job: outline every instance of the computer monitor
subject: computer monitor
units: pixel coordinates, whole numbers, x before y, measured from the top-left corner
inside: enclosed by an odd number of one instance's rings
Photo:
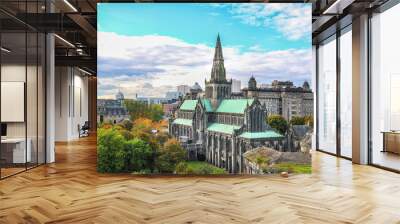
[[[2,138],[3,136],[7,136],[7,124],[5,123],[1,123],[1,134]]]

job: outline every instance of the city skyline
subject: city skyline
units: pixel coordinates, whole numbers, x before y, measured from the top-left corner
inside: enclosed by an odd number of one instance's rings
[[[118,89],[125,93],[126,98],[133,98],[137,95],[143,97],[165,97],[166,92],[175,91],[177,85],[187,85],[192,86],[196,81],[204,90],[204,81],[211,72],[212,60],[214,48],[213,44],[218,33],[220,33],[228,79],[235,79],[241,81],[241,88],[247,87],[247,83],[250,77],[254,76],[259,83],[269,83],[275,80],[289,80],[300,86],[305,81],[311,82],[311,41],[308,31],[312,28],[308,25],[301,25],[303,21],[308,21],[310,6],[306,4],[250,4],[240,4],[236,5],[228,4],[186,4],[173,7],[174,13],[165,13],[172,8],[168,5],[124,4],[122,11],[121,4],[99,4],[99,52],[98,57],[99,65],[98,70],[99,74],[98,87],[99,98],[113,98]],[[281,17],[286,15],[291,23],[298,24],[299,28],[295,33],[289,33],[277,28]],[[165,27],[165,21],[169,17],[169,27]],[[235,24],[232,28],[228,23]],[[182,21],[183,16],[188,21]],[[148,19],[151,14],[154,18]],[[196,11],[196,16],[192,15]]]

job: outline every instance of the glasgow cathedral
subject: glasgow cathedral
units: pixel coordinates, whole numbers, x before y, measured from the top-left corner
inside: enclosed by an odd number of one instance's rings
[[[219,35],[218,34],[215,50],[210,80],[205,80],[205,94],[200,97],[184,100],[175,112],[175,117],[169,120],[169,133],[179,139],[188,151],[189,158],[195,160],[200,160],[204,159],[208,162],[214,165],[225,169],[230,173],[239,173],[243,172],[244,168],[243,154],[247,151],[259,146],[265,145],[275,148],[280,144],[284,137],[270,128],[266,122],[267,112],[266,104],[261,104],[257,97],[253,98],[245,98],[237,99],[232,96],[232,80],[227,80],[221,44]]]

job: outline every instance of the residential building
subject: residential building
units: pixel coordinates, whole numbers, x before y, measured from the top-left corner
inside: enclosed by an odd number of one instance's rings
[[[266,105],[269,114],[273,114],[282,115],[286,120],[290,121],[294,117],[313,116],[314,104],[314,98],[312,90],[310,88],[309,84],[306,80],[302,87],[298,87],[294,86],[292,82],[288,81],[279,81],[275,80],[267,87],[257,87],[257,80],[253,76],[249,80],[248,88],[243,88],[243,98],[258,98],[261,103]]]

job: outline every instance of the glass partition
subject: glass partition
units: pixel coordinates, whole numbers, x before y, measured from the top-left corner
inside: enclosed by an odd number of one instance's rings
[[[1,107],[1,125],[2,129],[1,144],[1,159],[2,163],[1,170],[2,178],[22,171],[26,170],[26,162],[31,162],[31,151],[27,149],[26,135],[27,131],[26,120],[26,79],[27,72],[26,61],[27,57],[26,46],[26,32],[3,33],[1,37],[2,54],[1,59]]]
[[[45,60],[46,56],[45,49],[45,35],[26,24],[10,16],[0,12],[0,45],[1,49],[0,66],[0,88],[1,92],[0,103],[1,138],[0,151],[0,178],[4,178],[11,175],[21,172],[45,162]],[[42,6],[44,1],[25,2],[20,1],[16,4],[8,2],[1,2],[0,6],[6,6],[14,9],[19,13],[34,13],[43,11]]]
[[[396,170],[400,170],[400,102],[399,98],[400,94],[400,67],[399,58],[400,46],[399,42],[400,38],[400,34],[397,29],[400,18],[400,5],[397,5],[380,14],[374,15],[371,20],[372,26],[372,60],[371,89],[371,112],[370,116],[371,124],[371,133],[372,147],[371,162],[376,165]]]
[[[318,106],[317,110],[318,116],[318,149],[324,151],[331,153],[336,153],[336,40],[336,36],[333,36],[325,42],[319,45],[318,52]]]
[[[340,38],[340,98],[340,151],[341,155],[348,158],[352,158],[352,38],[351,25],[342,31]]]

